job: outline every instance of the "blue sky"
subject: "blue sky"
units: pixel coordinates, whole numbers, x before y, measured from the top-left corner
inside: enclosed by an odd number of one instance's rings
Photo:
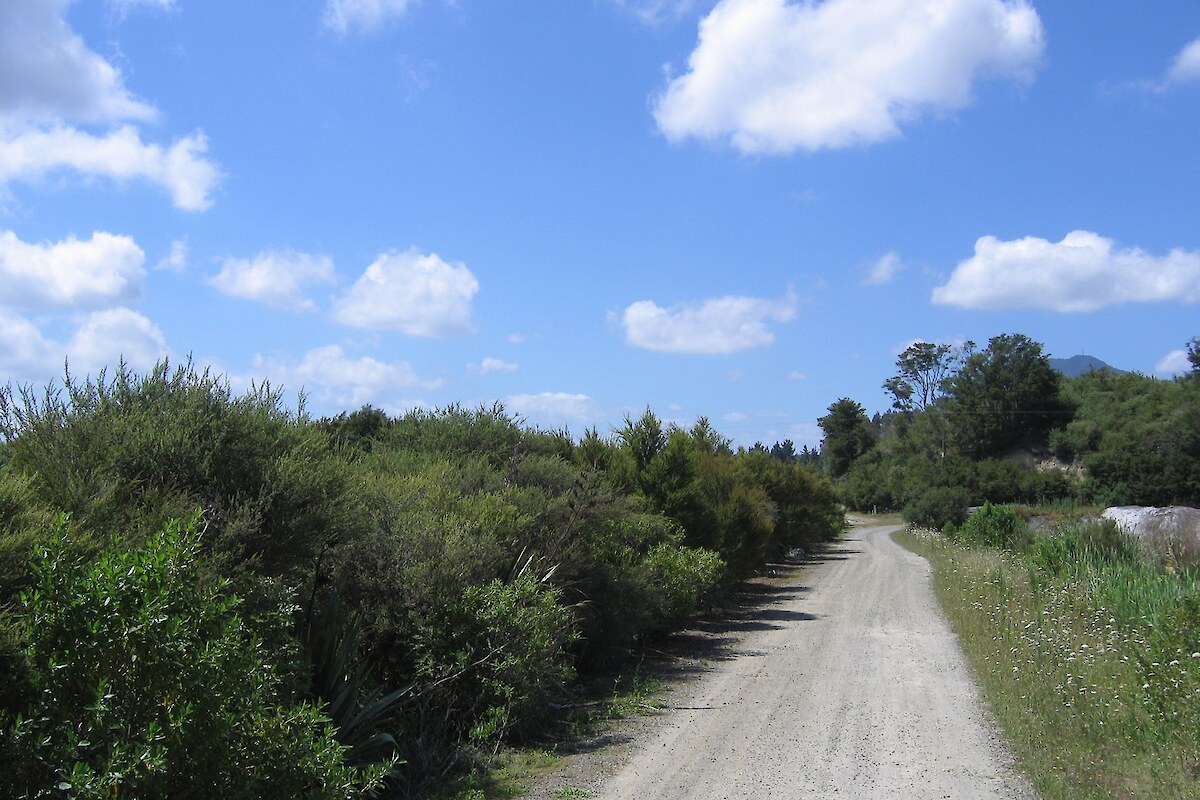
[[[1121,368],[1167,377],[1184,367],[1183,345],[1200,331],[1200,8],[1194,0],[1035,0],[530,0],[0,0],[0,382],[43,384],[61,374],[65,358],[78,375],[124,360],[139,370],[166,356],[214,366],[239,388],[264,379],[305,393],[314,416],[371,405],[390,411],[500,401],[535,425],[608,431],[646,407],[685,426],[704,415],[737,443],[820,442],[815,420],[842,395],[881,411],[896,355],[914,340],[953,342],[1024,332],[1057,357],[1086,352]]]

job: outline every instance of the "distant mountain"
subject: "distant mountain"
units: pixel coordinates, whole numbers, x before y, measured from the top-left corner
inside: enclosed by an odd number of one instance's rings
[[[1056,358],[1049,358],[1050,367],[1066,377],[1077,377],[1092,371],[1105,370],[1115,373],[1121,373],[1125,371],[1116,368],[1095,357],[1086,355],[1077,355],[1066,359]]]

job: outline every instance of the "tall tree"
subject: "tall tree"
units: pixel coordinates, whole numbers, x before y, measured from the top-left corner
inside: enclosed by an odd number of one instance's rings
[[[732,454],[732,441],[714,429],[707,417],[700,416],[689,432],[694,442],[703,452],[711,454]]]
[[[1061,416],[1062,406],[1058,398],[1060,376],[1053,370],[1040,344],[1021,334],[1003,334],[990,339],[986,349],[968,356],[957,373],[947,381],[948,408],[955,438],[965,455],[980,457],[999,454],[1009,447],[1043,436]]]
[[[791,439],[786,439],[781,442],[777,442],[771,447],[770,452],[772,458],[786,464],[797,460],[798,454]]]
[[[885,381],[882,387],[892,395],[894,408],[901,411],[922,411],[930,407],[945,394],[946,383],[960,363],[973,352],[974,342],[968,342],[959,349],[950,345],[925,342],[915,342],[899,355],[896,362],[898,373]]]
[[[821,456],[828,469],[830,476],[836,478],[844,474],[855,460],[874,446],[876,438],[875,430],[862,405],[848,398],[841,398],[829,406],[827,415],[819,419],[818,423],[824,434],[821,449]]]
[[[657,416],[648,407],[641,417],[636,421],[626,414],[623,427],[617,432],[618,437],[634,458],[638,473],[644,471],[651,460],[661,452],[667,443],[667,434]]]

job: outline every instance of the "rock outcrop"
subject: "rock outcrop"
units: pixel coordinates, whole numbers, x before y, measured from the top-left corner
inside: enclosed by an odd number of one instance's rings
[[[1122,506],[1108,508],[1101,514],[1104,518],[1114,520],[1121,531],[1137,539],[1145,545],[1150,555],[1170,567],[1185,567],[1200,563],[1200,510],[1183,506],[1159,507]]]

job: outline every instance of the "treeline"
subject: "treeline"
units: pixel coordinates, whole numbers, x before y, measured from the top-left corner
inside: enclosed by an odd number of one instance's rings
[[[236,396],[219,375],[164,363],[145,376],[119,370],[42,394],[7,387],[0,401],[0,797],[297,797],[412,796],[487,756],[497,745],[544,731],[575,677],[617,662],[634,646],[685,622],[725,587],[755,572],[767,559],[837,536],[845,521],[832,483],[809,464],[760,449],[737,451],[703,419],[689,429],[666,424],[649,411],[608,435],[530,429],[500,408],[419,410],[395,418],[371,407],[319,421],[286,409],[269,385]]]
[[[1173,380],[1102,370],[1067,379],[1054,371],[1040,344],[1019,333],[993,337],[981,351],[971,341],[960,347],[922,342],[910,346],[896,359],[897,373],[883,381],[894,406],[869,418],[863,406],[849,398],[838,399],[820,421],[824,436],[820,459],[849,507],[859,510],[903,510],[908,521],[937,528],[964,521],[968,508],[987,502],[1044,505],[1062,502],[1092,505],[1200,505],[1200,338],[1187,343],[1192,372]]]

